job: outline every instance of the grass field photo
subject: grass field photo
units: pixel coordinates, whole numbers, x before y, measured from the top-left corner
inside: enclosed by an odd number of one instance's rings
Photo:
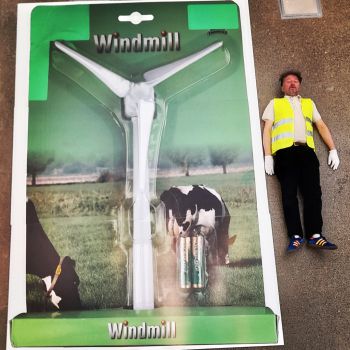
[[[127,207],[127,202],[123,202],[124,182],[115,182],[28,186],[27,194],[34,204],[45,232],[60,256],[69,256],[76,261],[76,271],[80,279],[79,291],[83,309],[100,309],[126,307],[130,304],[130,289],[128,295],[128,263],[125,245],[118,244],[122,239],[118,230],[116,208]],[[190,306],[203,305],[264,306],[264,293],[254,178],[253,171],[243,171],[226,174],[212,174],[161,178],[157,178],[157,197],[172,186],[203,184],[214,189],[221,195],[227,206],[231,217],[229,235],[237,235],[237,239],[229,249],[230,264],[226,266],[215,266],[210,270],[208,287],[202,295],[184,293],[176,286],[176,258],[168,243],[168,238],[165,231],[160,242],[155,236],[154,243],[156,274],[155,289],[157,306],[182,305]],[[43,311],[42,295],[37,276],[27,275],[27,303],[29,311]]]

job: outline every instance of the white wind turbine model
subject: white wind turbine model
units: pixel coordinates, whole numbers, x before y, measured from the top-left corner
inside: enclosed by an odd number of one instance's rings
[[[153,252],[151,238],[151,229],[149,183],[148,150],[152,122],[155,112],[155,96],[154,87],[176,73],[222,46],[222,42],[215,43],[200,51],[171,63],[158,67],[143,74],[145,82],[134,83],[103,67],[59,42],[55,42],[56,47],[82,65],[92,73],[116,95],[120,98],[124,98],[124,113],[126,117],[131,118],[133,126],[133,230],[133,306],[134,310],[154,309]]]

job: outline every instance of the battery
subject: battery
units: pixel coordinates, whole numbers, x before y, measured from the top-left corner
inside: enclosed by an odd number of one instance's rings
[[[204,237],[201,235],[195,235],[191,237],[192,258],[191,261],[192,265],[191,274],[192,287],[196,289],[200,289],[205,287],[205,280],[206,264],[205,253],[204,249],[205,249]]]
[[[179,239],[178,248],[179,246],[178,253],[178,269],[180,288],[186,289],[190,289],[191,287],[191,276],[190,269],[191,263],[190,265],[191,253],[191,237],[186,237],[181,236]]]

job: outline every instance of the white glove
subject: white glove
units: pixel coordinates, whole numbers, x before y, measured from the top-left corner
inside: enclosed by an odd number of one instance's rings
[[[329,151],[328,161],[328,165],[334,170],[336,170],[338,167],[340,163],[339,156],[338,158],[337,150],[335,149]]]
[[[273,156],[269,155],[268,155],[266,156],[265,157],[265,172],[269,175],[273,175],[274,173],[274,163]]]

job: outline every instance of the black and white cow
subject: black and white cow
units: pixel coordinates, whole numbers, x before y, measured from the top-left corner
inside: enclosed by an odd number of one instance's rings
[[[79,283],[79,278],[75,270],[75,261],[67,256],[61,258],[47,236],[41,225],[34,205],[32,201],[28,199],[26,207],[27,238],[26,241],[26,270],[27,274],[32,274],[38,276],[43,279],[46,285],[47,294],[55,306],[60,310],[73,310],[81,308],[81,302],[78,289]]]
[[[234,242],[236,236],[229,237],[230,214],[225,203],[221,197],[214,189],[206,187],[203,185],[195,185],[191,186],[177,186],[163,192],[160,197],[166,208],[166,217],[168,233],[174,237],[174,243],[180,235],[187,235],[195,228],[200,228],[201,233],[204,235],[209,246],[209,263],[214,264],[226,265],[229,264],[228,246]]]

